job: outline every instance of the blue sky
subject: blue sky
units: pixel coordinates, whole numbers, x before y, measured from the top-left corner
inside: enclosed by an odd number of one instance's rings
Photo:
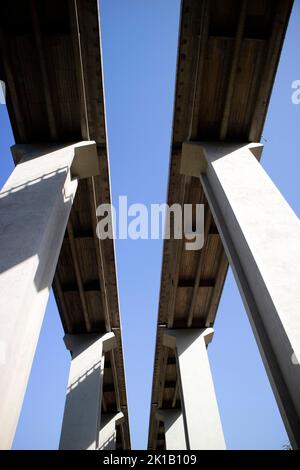
[[[128,195],[128,204],[137,202],[147,204],[165,202],[166,198],[172,118],[179,15],[179,0],[101,0],[101,22],[109,148],[113,202],[117,204],[118,195]],[[209,353],[227,446],[231,449],[280,449],[288,440],[271,391],[233,276],[229,272],[215,324],[215,337],[209,348]],[[146,448],[151,390],[162,255],[162,240],[116,240],[116,247],[120,307],[121,311],[132,444],[135,449]],[[62,340],[63,332],[52,294],[49,302],[14,444],[14,449],[56,449],[58,445],[70,359]],[[276,80],[262,141],[265,145],[262,162],[264,167],[298,215],[300,211],[298,184],[300,164],[299,157],[300,105],[293,105],[291,83],[300,77],[300,56],[297,47],[300,42],[300,1],[296,0]],[[0,104],[0,183],[3,184],[13,168],[9,147],[13,140],[5,106]]]

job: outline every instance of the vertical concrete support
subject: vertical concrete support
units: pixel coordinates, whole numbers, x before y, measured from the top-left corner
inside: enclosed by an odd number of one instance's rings
[[[121,424],[124,420],[124,416],[122,412],[115,414],[108,414],[102,415],[101,420],[101,424],[100,435],[99,439],[98,450],[116,450],[116,425]]]
[[[165,434],[166,450],[187,450],[184,423],[182,411],[174,409],[168,410],[158,410],[157,415],[157,419],[164,422]]]
[[[225,444],[221,422],[207,353],[207,345],[211,341],[213,334],[213,328],[200,329],[167,330],[163,337],[163,344],[175,351],[177,363],[177,368],[180,384],[181,403],[186,437],[187,449],[192,450],[217,449],[225,449]]]
[[[25,392],[35,350],[66,226],[77,186],[77,179],[71,179],[72,166],[75,162],[78,169],[82,157],[90,163],[90,156],[97,158],[95,143],[90,142],[82,142],[78,144],[59,147],[21,145],[13,148],[15,158],[20,161],[0,192],[0,331],[0,420],[1,424],[0,449],[9,449],[12,443]]]
[[[66,335],[65,342],[72,355],[64,414],[59,448],[62,450],[96,450],[98,446],[100,429],[105,353],[115,347],[115,337],[114,333],[107,333],[101,336],[92,334]]]
[[[262,149],[262,144],[191,144],[183,145],[183,172],[189,166],[195,176],[199,176],[217,225],[247,311],[266,369],[286,427],[293,448],[300,448],[300,266],[300,221],[258,162]],[[194,160],[193,171],[190,161]]]

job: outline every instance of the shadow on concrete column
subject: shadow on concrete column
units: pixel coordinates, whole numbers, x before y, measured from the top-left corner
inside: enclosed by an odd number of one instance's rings
[[[11,447],[20,412],[34,355],[66,227],[77,187],[77,173],[80,168],[78,161],[82,155],[87,163],[86,153],[91,154],[93,158],[97,158],[95,142],[82,142],[74,145],[40,146],[23,145],[14,147],[16,159],[22,158],[0,192],[0,309],[0,418],[1,424],[0,449],[7,449]],[[75,162],[76,178],[72,178],[72,163]],[[82,174],[87,175],[85,166]]]

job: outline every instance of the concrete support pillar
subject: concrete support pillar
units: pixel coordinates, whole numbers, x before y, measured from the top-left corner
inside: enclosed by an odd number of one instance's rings
[[[80,177],[80,171],[85,175],[89,168],[91,161],[97,160],[96,145],[92,142],[82,142],[78,144],[58,147],[22,145],[13,147],[14,156],[19,162],[0,193],[0,350],[0,421],[1,425],[0,442],[0,449],[9,449],[12,443],[25,392],[33,358],[64,234],[77,186],[77,178],[72,179],[74,167],[76,177]]]
[[[114,333],[107,333],[101,336],[92,334],[66,335],[65,342],[72,355],[64,414],[59,448],[62,450],[95,450],[99,447],[100,435],[101,411],[102,402],[103,384],[105,353],[115,347],[115,337]]]
[[[200,178],[232,268],[252,326],[291,443],[294,448],[300,448],[300,263],[300,221],[268,176],[258,161],[262,150],[262,144],[215,144],[209,143],[199,144],[192,143],[183,145],[182,170]],[[287,157],[283,156],[283,167]]]
[[[163,337],[163,344],[175,351],[177,363],[177,372],[179,377],[181,402],[186,438],[187,449],[192,450],[217,449],[225,449],[225,444],[221,422],[207,353],[207,345],[211,341],[213,334],[213,328],[200,329],[167,330]]]
[[[102,415],[101,420],[100,438],[99,439],[98,450],[116,450],[116,425],[121,424],[124,420],[124,416],[122,412],[116,414],[112,413]]]
[[[181,410],[173,409],[168,410],[158,410],[157,415],[157,419],[164,422],[165,434],[166,450],[187,450],[184,424],[183,415]]]

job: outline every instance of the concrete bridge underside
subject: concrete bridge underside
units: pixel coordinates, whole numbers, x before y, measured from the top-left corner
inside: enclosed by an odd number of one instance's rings
[[[96,236],[96,207],[102,203],[111,203],[106,132],[99,27],[98,0],[49,0],[43,1],[18,0],[0,3],[0,75],[7,88],[7,105],[16,144],[46,145],[51,144],[65,145],[69,143],[90,140],[96,143],[98,167],[97,176],[80,179],[63,240],[53,282],[53,288],[60,316],[65,333],[75,335],[89,333],[102,334],[113,332],[117,341],[115,347],[106,353],[103,382],[102,416],[122,412],[125,418],[117,422],[116,442],[117,448],[130,449],[130,443],[119,309],[114,247],[113,240],[100,241]]]
[[[190,331],[204,331],[213,327],[228,267],[228,261],[217,225],[206,196],[200,175],[192,171],[182,174],[183,143],[211,142],[222,147],[227,142],[234,144],[260,141],[278,63],[292,5],[290,0],[277,1],[193,0],[182,0],[174,110],[167,202],[170,206],[175,203],[205,204],[205,244],[201,251],[186,251],[185,240],[165,240],[163,254],[151,407],[148,449],[174,448],[174,444],[192,446],[187,441],[189,434],[187,412],[181,398],[188,392],[180,374],[180,338],[173,332],[177,339],[178,347],[170,347],[169,337],[173,330],[182,333]],[[194,400],[193,409],[196,415],[198,408],[217,408],[216,403],[207,403],[207,393],[214,393],[213,388],[204,386],[206,397],[201,394],[201,382],[197,382],[197,370],[200,366],[200,348],[196,354],[190,357],[190,364],[193,360],[196,368],[190,371],[191,377],[189,400]],[[206,422],[206,416],[198,416],[198,424],[194,430],[202,442],[217,448],[225,447],[219,422]],[[191,150],[190,155],[195,161],[197,154]],[[209,443],[209,432],[215,434]],[[174,435],[172,440],[172,426]]]
[[[262,149],[259,143],[292,4],[292,0],[182,0],[168,196],[168,204],[201,203],[205,204],[205,245],[201,251],[187,251],[183,240],[166,240],[164,246],[149,433],[149,449],[178,448],[226,448],[223,436],[206,349],[213,336],[213,326],[230,259],[257,339],[292,443],[296,448],[300,444],[299,373],[289,362],[292,346],[299,354],[299,321],[294,314],[299,295],[293,286],[300,275],[295,263],[300,256],[294,240],[299,236],[299,221],[274,189],[258,162]],[[53,269],[53,288],[66,337],[65,342],[72,356],[60,448],[130,448],[130,443],[115,263],[114,246],[111,240],[99,241],[96,235],[96,207],[101,203],[110,203],[110,190],[100,46],[98,5],[96,0],[14,1],[0,5],[0,74],[7,86],[7,104],[17,147],[13,150],[17,168],[1,192],[4,226],[11,231],[6,214],[12,200],[22,219],[22,197],[37,199],[38,219],[46,236],[41,237],[37,226],[28,236],[34,236],[40,251],[34,252],[27,239],[28,257],[15,260],[9,249],[0,262],[4,287],[22,272],[23,261],[36,270],[36,254],[43,269],[31,281],[30,294],[38,298],[41,313]],[[287,216],[289,233],[277,233],[269,244],[274,253],[273,264],[264,258],[260,270],[252,269],[262,249],[252,230],[257,214],[244,219],[239,197],[250,183],[247,197],[276,202],[279,216]],[[22,326],[28,312],[17,315],[22,306],[15,295],[11,316],[7,310],[10,291],[4,293],[0,301],[4,343],[10,347],[25,336]],[[66,230],[58,225],[56,234],[41,216],[47,205],[44,189],[48,186],[49,202],[55,188],[62,192],[64,201],[53,198],[53,210],[50,214],[55,224],[63,212]],[[1,446],[6,448],[11,440],[15,423],[11,424],[6,405],[12,398],[6,390],[14,391],[14,383],[8,372],[12,369],[5,363],[1,380],[8,378],[9,386],[1,385],[6,394],[0,405],[0,411],[9,421],[10,437]],[[288,273],[274,296],[278,282],[269,272]],[[275,244],[286,235],[290,242],[282,253]],[[258,223],[264,228],[267,204],[262,204]],[[34,173],[36,179],[21,184],[28,169]],[[13,246],[14,240],[0,231],[7,248]],[[52,255],[47,239],[55,244],[58,261]],[[281,289],[291,290],[291,298],[287,303]],[[14,337],[11,327],[13,315],[16,320]],[[250,283],[256,279],[256,291]],[[260,194],[255,198],[254,186]],[[34,325],[36,335],[40,326]]]

